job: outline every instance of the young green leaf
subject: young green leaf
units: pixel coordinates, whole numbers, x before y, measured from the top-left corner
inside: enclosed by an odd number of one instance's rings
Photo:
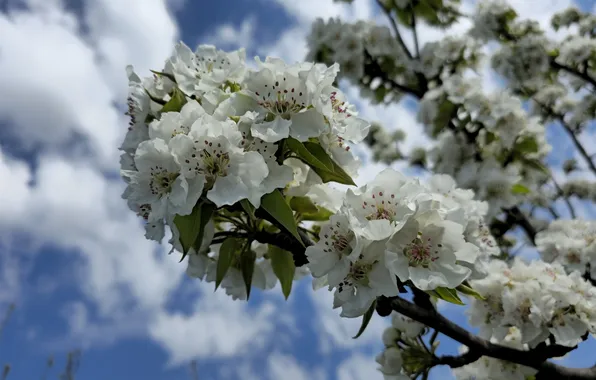
[[[316,168],[322,170],[332,170],[332,167],[328,167],[310,152],[304,145],[304,144],[297,140],[292,138],[285,139],[285,144],[291,151],[295,153],[307,164],[314,169]]]
[[[320,176],[324,183],[332,181],[348,185],[356,185],[353,180],[336,162],[332,160],[322,147],[318,143],[310,142],[305,142],[304,145],[310,153],[314,156],[327,167],[332,170],[322,170],[312,169]]]
[[[471,287],[467,281],[456,287],[457,291],[461,292],[461,293],[475,298],[481,300],[485,300],[485,298],[479,293]]]
[[[352,339],[356,339],[362,335],[370,321],[371,320],[376,308],[376,300],[374,300],[368,310],[367,310],[363,316],[362,323],[360,328],[357,334]]]
[[[277,189],[271,193],[264,195],[261,200],[261,208],[265,211],[282,226],[297,239],[300,244],[304,245],[299,235],[297,225],[292,210],[279,190]]]
[[[161,110],[162,113],[169,112],[179,112],[187,101],[185,96],[178,88],[174,88],[171,98],[163,107]]]
[[[242,246],[242,242],[240,240],[233,237],[228,237],[222,244],[220,248],[218,257],[217,262],[216,273],[215,290],[219,287],[234,259],[239,252],[239,250]]]
[[[290,206],[293,210],[301,213],[302,214],[313,213],[317,213],[318,209],[316,205],[311,201],[309,197],[303,196],[297,196],[291,198],[290,202]]]
[[[248,214],[251,219],[254,219],[255,217],[255,209],[253,205],[246,199],[244,199],[240,201],[240,204],[245,212]]]
[[[333,181],[338,183],[350,185],[355,185],[352,178],[336,163],[332,160],[322,147],[318,143],[309,141],[303,143],[292,138],[287,138],[285,142],[288,148],[298,156],[301,160],[307,164],[320,176],[324,183]]]
[[[300,216],[302,216],[302,220],[307,221],[327,221],[334,213],[326,208],[320,207],[316,213],[304,213]]]
[[[525,186],[521,184],[514,184],[511,189],[512,193],[515,194],[526,194],[530,193],[530,189],[529,189]]]
[[[256,253],[250,249],[250,245],[243,250],[243,251],[240,257],[240,266],[246,288],[247,296],[247,300],[249,300],[252,281],[255,265]]]
[[[177,214],[174,218],[174,222],[179,232],[180,240],[183,250],[183,255],[180,261],[182,261],[189,252],[190,248],[200,246],[203,238],[205,225],[209,222],[215,209],[214,203],[199,200],[193,209],[191,214],[182,216]]]
[[[460,305],[465,305],[458,295],[456,289],[451,289],[444,287],[439,287],[433,290],[427,291],[427,293],[445,301],[455,304]]]
[[[539,148],[539,146],[535,138],[529,137],[527,137],[515,143],[515,149],[521,152],[522,153],[534,153],[538,152]]]
[[[287,300],[291,292],[296,267],[291,253],[276,246],[270,245],[268,253],[270,258],[273,271],[279,280],[282,288],[282,292]]]
[[[175,75],[167,73],[163,72],[156,71],[154,70],[149,70],[153,73],[159,76],[162,76],[167,78],[176,83]]]

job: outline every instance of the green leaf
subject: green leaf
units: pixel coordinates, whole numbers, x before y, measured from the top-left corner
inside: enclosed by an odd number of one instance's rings
[[[539,148],[539,146],[535,138],[531,137],[527,137],[515,143],[515,149],[522,153],[534,153],[538,152]]]
[[[332,170],[328,167],[313,155],[304,145],[304,144],[297,140],[292,138],[285,139],[285,143],[290,150],[295,153],[306,163],[313,169],[317,168],[321,170]]]
[[[250,249],[250,246],[247,246],[245,250],[242,253],[240,257],[240,266],[246,288],[247,296],[247,300],[249,299],[251,287],[255,264],[256,257],[256,253]]]
[[[525,186],[521,184],[514,184],[511,189],[512,193],[515,194],[526,194],[530,193],[530,189],[529,189]]]
[[[207,201],[199,201],[192,210],[191,214],[182,216],[177,214],[174,218],[174,222],[179,232],[181,244],[183,248],[183,255],[181,261],[185,258],[189,251],[193,247],[200,247],[203,237],[205,225],[209,222],[216,206],[212,203]]]
[[[545,175],[550,176],[550,170],[543,164],[539,161],[538,160],[522,159],[522,162],[527,166],[535,170],[543,172]]]
[[[369,308],[365,313],[363,316],[362,323],[360,328],[357,334],[352,339],[356,339],[362,335],[370,321],[375,311],[376,305],[376,300],[374,300]]]
[[[246,199],[244,199],[240,201],[240,203],[244,211],[248,214],[251,219],[254,219],[255,217],[255,209],[253,205]]]
[[[302,214],[302,220],[307,221],[325,221],[329,220],[332,215],[334,215],[334,213],[326,208],[320,207],[316,213],[306,213]]]
[[[316,168],[312,169],[321,177],[324,183],[334,181],[343,184],[356,186],[356,185],[351,177],[334,161],[329,156],[321,146],[320,144],[312,142],[305,142],[303,145],[307,148],[306,149],[329,169],[325,170],[319,170]]]
[[[276,246],[270,245],[269,248],[269,254],[273,271],[279,280],[282,288],[282,292],[287,300],[291,292],[296,267],[291,253]]]
[[[171,98],[163,107],[160,112],[164,113],[167,112],[179,112],[187,101],[185,96],[178,88],[174,88]]]
[[[302,213],[300,214],[304,214],[311,213],[309,214],[317,213],[318,209],[316,205],[311,201],[309,197],[303,196],[297,196],[291,198],[290,202],[290,206],[293,210]]]
[[[477,299],[482,300],[484,301],[485,299],[482,295],[472,288],[467,281],[464,282],[455,289],[465,295],[473,297]]]
[[[446,127],[453,118],[456,107],[454,104],[447,100],[445,100],[439,105],[438,111],[434,120],[433,125],[432,136],[435,137]]]
[[[444,287],[439,287],[433,290],[427,291],[427,293],[445,301],[455,304],[460,305],[465,305],[458,295],[456,289],[451,289]]]
[[[301,160],[307,164],[320,176],[324,183],[333,181],[338,183],[350,185],[355,185],[353,180],[337,163],[333,161],[321,146],[317,142],[308,141],[303,143],[293,138],[289,138],[285,140],[288,148],[298,156]]]
[[[149,70],[153,73],[159,76],[161,76],[165,77],[169,79],[175,83],[176,83],[176,80],[173,74],[151,70]]]
[[[296,238],[301,245],[304,245],[298,232],[298,229],[292,210],[279,190],[277,189],[271,193],[264,195],[261,200],[261,207],[282,226]]]
[[[242,241],[233,237],[229,237],[225,239],[220,248],[218,257],[217,262],[216,273],[215,290],[219,287],[234,259],[242,245]]]

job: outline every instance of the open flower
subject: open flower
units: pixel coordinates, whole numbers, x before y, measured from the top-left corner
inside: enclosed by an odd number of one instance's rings
[[[305,142],[309,137],[318,137],[324,130],[327,125],[324,117],[312,104],[314,94],[310,91],[307,85],[307,79],[300,75],[300,67],[287,65],[280,60],[274,60],[268,59],[258,71],[249,72],[247,75],[245,92],[258,102],[259,113],[265,116],[264,121],[253,124],[251,131],[253,136],[268,142],[275,142],[290,136]]]
[[[180,134],[171,139],[170,145],[180,163],[183,176],[187,178],[193,178],[208,189],[207,198],[219,206],[230,205],[247,198],[255,207],[260,207],[260,199],[264,193],[261,188],[261,184],[268,174],[268,169],[262,155],[257,152],[245,152],[241,147],[242,137],[235,124],[230,120],[223,122],[216,120],[209,115],[205,115],[194,123],[188,135]]]
[[[130,179],[128,196],[130,200],[139,205],[149,204],[151,210],[147,218],[150,223],[175,214],[184,215],[190,214],[200,196],[203,185],[200,180],[185,177],[180,174],[181,168],[168,146],[162,139],[155,139],[142,142],[137,149],[135,156],[135,165],[138,171],[134,172],[128,171],[122,173]]]
[[[408,218],[404,225],[389,239],[385,253],[386,264],[389,270],[403,282],[410,280],[421,290],[430,290],[440,287],[454,288],[461,284],[471,273],[470,269],[459,264],[458,261],[465,261],[472,264],[476,260],[478,248],[464,240],[462,225],[443,219],[437,210],[429,210],[416,213]]]

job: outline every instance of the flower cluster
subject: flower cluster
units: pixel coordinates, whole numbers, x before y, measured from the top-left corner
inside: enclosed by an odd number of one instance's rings
[[[457,380],[478,380],[482,379],[491,380],[525,380],[535,375],[537,371],[531,368],[509,362],[482,356],[480,359],[472,363],[459,368],[452,369]],[[519,329],[515,327],[510,327],[504,340],[498,342],[492,338],[493,343],[499,343],[502,345],[520,350],[527,349],[527,345],[521,344],[521,334]],[[461,351],[464,353],[468,350],[465,346]]]
[[[380,365],[379,371],[384,375],[385,379],[398,380],[406,380],[411,378],[407,375],[416,371],[412,371],[419,360],[415,360],[417,355],[414,354],[423,349],[416,340],[424,331],[424,325],[417,322],[400,314],[393,312],[391,316],[392,321],[392,325],[385,330],[383,334],[384,351],[376,357],[376,361]],[[419,359],[429,358],[426,354]]]
[[[572,347],[582,341],[582,337],[587,333],[596,333],[596,289],[576,271],[568,275],[560,264],[550,264],[540,261],[526,263],[517,259],[510,268],[504,261],[494,260],[490,262],[488,277],[482,279],[471,281],[471,286],[483,296],[486,300],[473,300],[468,311],[471,324],[480,327],[481,335],[503,341],[509,332],[511,326],[519,327],[522,342],[532,348],[552,337],[553,341],[560,345]]]
[[[257,70],[247,69],[244,50],[225,52],[208,45],[201,45],[195,52],[180,42],[160,73],[156,71],[154,78],[141,80],[129,66],[129,105],[130,127],[122,145],[121,173],[128,185],[123,195],[130,207],[146,220],[147,238],[161,241],[165,235],[165,226],[175,229],[174,218],[192,213],[200,199],[213,204],[216,209],[246,200],[257,209],[264,195],[295,182],[296,160],[289,158],[294,152],[287,148],[286,139],[299,145],[306,141],[317,146],[347,172],[355,174],[359,163],[350,151],[349,144],[361,142],[368,132],[368,123],[358,117],[354,107],[347,102],[341,91],[332,86],[339,67],[309,64],[288,65],[278,59],[268,58],[263,62],[257,59]],[[322,179],[307,166],[312,183],[324,183]]]
[[[596,280],[596,221],[574,220],[556,220],[551,223],[547,229],[537,234],[536,239],[536,245],[543,259],[547,262],[554,262],[562,264],[569,272],[578,271],[582,274],[587,273]]]
[[[334,307],[342,307],[342,317],[358,317],[366,311],[377,296],[396,296],[398,292],[396,277],[404,283],[409,281],[422,290],[433,290],[439,287],[454,289],[475,272],[482,271],[484,260],[489,256],[499,252],[495,242],[483,223],[483,218],[488,208],[486,203],[473,200],[474,192],[456,188],[454,180],[446,175],[434,175],[426,185],[415,179],[408,179],[392,169],[385,169],[372,182],[357,190],[348,190],[341,208],[321,229],[318,242],[306,250],[312,275],[316,278],[325,277],[330,290],[335,290]]]
[[[444,81],[443,85],[427,92],[421,101],[418,117],[427,127],[427,133],[437,136],[438,142],[429,155],[435,172],[453,175],[460,187],[473,189],[479,199],[489,202],[490,206],[489,217],[496,216],[503,207],[512,207],[521,201],[525,192],[512,190],[523,182],[524,187],[534,187],[541,176],[522,176],[525,163],[510,158],[523,156],[524,160],[538,160],[544,158],[551,148],[546,140],[544,127],[536,116],[528,118],[523,108],[521,100],[504,91],[489,95],[483,93],[479,82],[455,75]],[[443,129],[448,122],[457,129]],[[474,144],[476,149],[469,149],[469,144]],[[451,115],[457,108],[457,116]]]

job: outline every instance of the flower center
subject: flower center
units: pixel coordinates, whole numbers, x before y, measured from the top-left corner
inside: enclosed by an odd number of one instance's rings
[[[402,250],[404,254],[408,259],[410,266],[417,267],[427,267],[431,263],[438,259],[438,252],[433,245],[430,238],[424,238],[421,232],[418,232],[418,236]],[[437,247],[442,247],[442,244],[438,244]]]
[[[229,167],[230,159],[228,152],[220,153],[212,153],[204,149],[200,156],[203,158],[203,173],[206,175],[208,182],[214,181],[218,177],[223,177],[227,175],[227,171]]]
[[[302,91],[298,90],[294,87],[288,88],[284,87],[286,79],[284,76],[280,87],[280,82],[278,81],[271,85],[265,84],[263,92],[255,91],[255,94],[259,97],[258,104],[268,110],[274,117],[279,116],[287,120],[290,119],[291,115],[300,111],[306,107],[306,103],[304,101],[304,95]]]
[[[340,293],[344,291],[344,288],[350,288],[355,285],[368,286],[369,282],[368,274],[371,270],[376,261],[372,263],[363,263],[359,261],[355,263],[350,263],[350,270],[344,279],[338,286],[338,290]]]
[[[162,169],[163,170],[153,171],[152,174],[152,179],[149,185],[151,193],[161,198],[162,197],[170,192],[172,188],[173,183],[176,179],[180,173],[171,173],[166,171]]]
[[[394,198],[396,198],[394,194],[387,195],[381,191],[372,195],[372,202],[370,203],[365,200],[362,204],[362,209],[370,213],[366,217],[367,220],[379,220],[383,219],[393,221],[396,215]]]

